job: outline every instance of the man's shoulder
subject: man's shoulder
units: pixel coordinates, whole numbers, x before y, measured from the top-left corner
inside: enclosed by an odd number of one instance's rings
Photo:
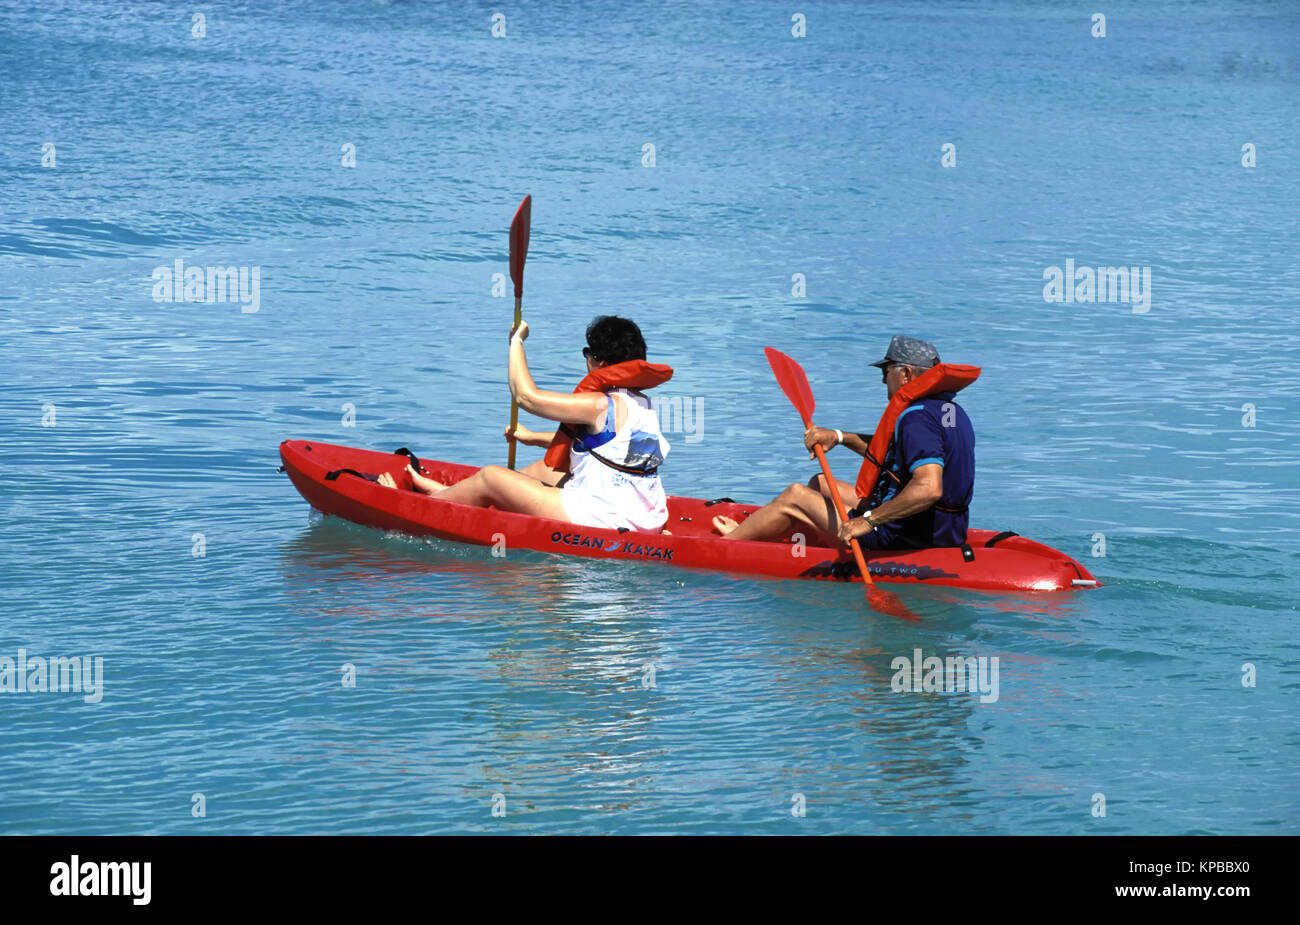
[[[947,430],[957,426],[958,431],[965,432],[968,428],[972,435],[975,428],[968,414],[955,399],[953,392],[925,397],[909,405],[899,417],[896,432],[899,439],[905,442],[930,439],[930,435],[942,429]]]
[[[956,392],[944,392],[940,393],[935,393],[916,399],[912,404],[913,406],[920,404],[939,403],[937,404],[950,403],[957,404],[956,397]]]
[[[954,392],[936,394],[916,399],[903,411],[905,413],[914,409],[921,409],[932,414],[944,414],[950,407],[954,407],[965,413],[961,405],[956,399]]]

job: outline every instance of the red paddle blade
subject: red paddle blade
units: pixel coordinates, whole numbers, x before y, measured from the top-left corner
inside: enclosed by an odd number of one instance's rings
[[[797,362],[787,355],[771,347],[766,347],[764,352],[780,387],[799,413],[806,426],[811,426],[811,421],[815,406],[815,401],[805,372]]]
[[[511,223],[509,243],[509,253],[510,273],[514,286],[516,298],[521,298],[523,289],[523,274],[529,243],[531,220],[531,195],[526,195],[516,211]]]
[[[896,617],[912,622],[921,622],[921,618],[910,610],[895,593],[885,590],[874,584],[868,584],[866,588],[866,594],[869,605],[877,612]]]

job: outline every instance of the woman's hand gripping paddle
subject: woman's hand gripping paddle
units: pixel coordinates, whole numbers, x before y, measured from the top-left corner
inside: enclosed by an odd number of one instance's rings
[[[514,311],[514,323],[511,330],[512,334],[519,326],[522,320],[521,301],[522,297],[524,268],[529,242],[531,218],[531,195],[526,195],[517,210],[511,223],[509,241],[509,255],[510,275],[514,285],[515,304]],[[510,423],[510,433],[514,432],[518,425],[518,405],[512,397]],[[517,441],[511,439],[509,443],[508,458],[508,466],[512,471],[515,467]]]
[[[780,387],[799,413],[806,429],[812,427],[812,415],[815,408],[815,401],[806,374],[800,365],[790,357],[768,346],[765,354]],[[871,607],[878,612],[917,622],[921,619],[909,610],[894,593],[880,589],[872,580],[859,543],[855,537],[850,544],[865,586],[866,596]],[[825,478],[829,494],[834,504],[840,523],[847,523],[848,517],[823,449],[819,444],[814,448]]]

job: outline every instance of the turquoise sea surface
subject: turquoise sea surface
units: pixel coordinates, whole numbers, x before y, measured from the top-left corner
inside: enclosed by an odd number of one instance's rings
[[[903,2],[791,4],[213,2],[203,9],[134,1],[0,4],[0,524],[0,833],[1300,834],[1300,644],[1295,613],[1300,565],[1300,338],[1300,7],[1291,2],[1117,4],[1101,34],[1086,8],[1047,2]],[[923,337],[984,375],[960,397],[978,433],[973,526],[1017,531],[1077,557],[1104,582],[1100,590],[1017,596],[895,585],[920,625],[872,613],[856,585],[750,580],[659,565],[622,564],[421,541],[315,516],[277,467],[280,441],[300,437],[474,464],[505,463],[508,222],[524,193],[534,196],[524,308],[531,368],[541,386],[567,392],[582,374],[583,328],[598,313],[632,316],[675,377],[658,392],[696,412],[673,429],[663,476],[670,493],[761,502],[811,475],[797,416],[772,379],[761,348],[775,345],[807,368],[822,426],[871,431],[886,399],[873,362],[896,332]],[[999,658],[999,697],[892,690],[894,658],[925,655]],[[1046,276],[1072,266],[1150,268],[1149,302],[1045,300]],[[19,656],[102,659],[102,696],[17,689]],[[160,302],[155,270],[245,267],[246,300]],[[841,449],[830,460],[849,479],[856,460]]]

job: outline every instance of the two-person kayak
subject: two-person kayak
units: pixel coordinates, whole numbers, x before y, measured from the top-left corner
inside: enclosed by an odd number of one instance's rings
[[[283,466],[296,488],[315,510],[366,526],[469,544],[531,550],[609,560],[650,562],[772,578],[862,581],[850,550],[809,546],[787,537],[774,541],[725,540],[713,531],[712,519],[720,513],[741,523],[758,507],[725,499],[709,500],[668,496],[669,519],[661,533],[605,529],[446,501],[410,489],[401,479],[410,456],[304,441],[286,441],[279,446]],[[1099,586],[1089,570],[1062,552],[1009,531],[971,530],[961,547],[866,552],[869,573],[877,581],[957,587],[988,591],[1049,591]],[[449,485],[473,475],[479,467],[421,459],[423,470],[438,481]],[[398,479],[398,488],[381,486],[376,479],[385,472]]]

